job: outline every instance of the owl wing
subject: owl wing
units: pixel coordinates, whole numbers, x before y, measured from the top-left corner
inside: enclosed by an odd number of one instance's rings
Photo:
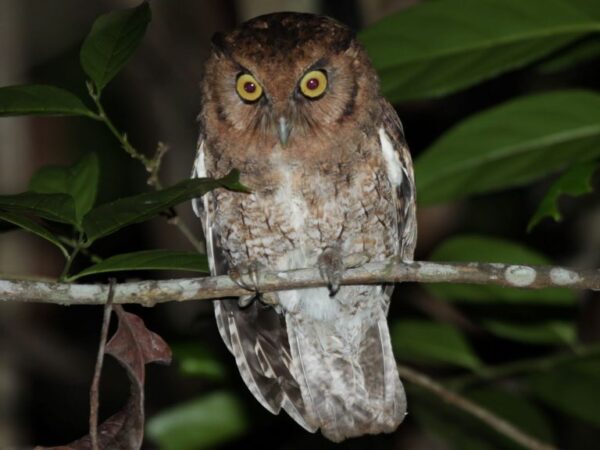
[[[379,131],[380,143],[388,174],[388,178],[394,187],[393,198],[396,208],[396,223],[398,231],[398,241],[394,253],[404,261],[412,261],[416,244],[417,234],[416,207],[416,193],[412,160],[404,135],[403,127],[399,117],[390,103],[383,99],[381,101],[383,122]],[[387,312],[394,285],[385,285],[384,291],[386,295],[384,308]]]
[[[201,220],[206,243],[207,258],[212,276],[227,274],[229,270],[226,259],[221,249],[218,244],[218,238],[214,224],[214,197],[210,192],[199,198],[192,199],[192,206],[195,213]],[[205,158],[205,148],[204,139],[200,138],[196,158],[194,162],[192,173],[192,178],[204,178],[209,176],[206,171]]]
[[[397,212],[396,219],[398,230],[399,246],[395,254],[405,261],[412,261],[416,244],[417,234],[416,207],[416,193],[412,160],[405,138],[402,124],[395,110],[389,102],[382,100],[383,108],[383,123],[380,132],[380,141],[388,172],[388,176],[394,185],[394,198]]]
[[[274,309],[256,301],[241,309],[235,300],[213,301],[218,329],[225,344],[236,360],[241,376],[251,392],[266,409],[277,415],[283,407],[301,426],[313,433],[318,428],[305,420],[307,414],[300,389],[292,373],[292,359],[285,318]],[[205,236],[207,256],[212,276],[227,274],[229,269],[226,257],[219,245],[219,236],[214,222],[215,206],[214,197],[211,192],[198,199],[194,199],[192,205],[195,213],[201,220]],[[205,158],[205,143],[201,136],[192,174],[192,178],[209,176],[206,169]]]

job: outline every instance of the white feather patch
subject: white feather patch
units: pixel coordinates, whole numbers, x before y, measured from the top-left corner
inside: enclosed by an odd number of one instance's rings
[[[399,154],[394,148],[390,139],[384,129],[385,128],[379,128],[379,133],[381,148],[384,158],[388,177],[393,186],[398,186],[402,183],[403,175],[403,167],[400,161]]]
[[[195,214],[201,219],[203,227],[206,243],[206,252],[210,270],[212,275],[216,275],[213,248],[213,239],[212,224],[210,218],[207,194],[201,198],[196,198],[192,200],[192,207]],[[198,149],[196,158],[193,165],[192,178],[202,178],[207,177],[207,174],[205,160],[205,152],[204,141],[201,141]]]
[[[207,176],[206,171],[204,151],[204,141],[202,141],[198,149],[196,158],[194,162],[192,174],[192,178],[202,178]],[[199,207],[199,202],[203,200],[196,199],[192,202],[192,206],[196,216],[200,217],[201,213]]]

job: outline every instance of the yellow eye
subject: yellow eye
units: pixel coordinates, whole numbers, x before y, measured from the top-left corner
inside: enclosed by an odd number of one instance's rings
[[[255,102],[262,96],[263,90],[261,86],[252,75],[246,73],[238,76],[236,83],[236,90],[238,94],[244,101],[251,102]]]
[[[305,75],[300,82],[300,89],[303,95],[309,98],[313,99],[318,97],[322,95],[325,91],[327,87],[327,77],[325,72],[320,70],[315,70],[309,72]]]

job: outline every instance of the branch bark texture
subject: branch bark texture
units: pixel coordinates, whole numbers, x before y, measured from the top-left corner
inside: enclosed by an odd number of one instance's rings
[[[561,267],[512,265],[492,263],[450,263],[416,262],[404,263],[388,261],[370,263],[357,268],[348,269],[344,274],[343,285],[407,282],[436,283],[444,282],[493,285],[533,289],[553,287],[600,290],[600,270],[579,270]],[[115,286],[114,304],[134,303],[148,306],[173,301],[205,300],[240,296],[249,293],[228,276],[143,281],[122,283]],[[97,305],[105,303],[109,292],[109,284],[75,284],[22,280],[0,279],[0,300],[12,302],[35,302],[68,305],[82,304]],[[319,287],[326,286],[317,269],[300,269],[285,272],[277,271],[267,271],[260,274],[260,292]]]

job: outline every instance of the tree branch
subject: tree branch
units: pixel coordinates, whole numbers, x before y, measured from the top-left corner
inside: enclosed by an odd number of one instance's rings
[[[491,263],[443,263],[423,262],[401,263],[390,261],[370,263],[360,267],[346,270],[342,284],[349,285],[402,282],[438,283],[443,282],[493,285],[534,289],[553,287],[600,290],[600,270],[577,270],[560,267],[511,265]],[[147,306],[172,301],[204,300],[240,296],[249,293],[228,276],[166,280],[150,280],[118,284],[115,288],[114,304],[135,303]],[[79,304],[105,304],[109,289],[108,284],[72,284],[37,281],[0,279],[0,300],[16,302],[36,302],[68,305]],[[326,286],[317,269],[300,269],[284,272],[267,271],[260,274],[260,292],[318,287]]]
[[[496,431],[510,438],[524,447],[531,450],[557,450],[555,447],[540,441],[526,433],[502,418],[474,403],[468,399],[446,388],[425,375],[410,368],[399,364],[398,371],[401,378],[422,388],[432,393],[447,403],[462,410],[478,419]]]

